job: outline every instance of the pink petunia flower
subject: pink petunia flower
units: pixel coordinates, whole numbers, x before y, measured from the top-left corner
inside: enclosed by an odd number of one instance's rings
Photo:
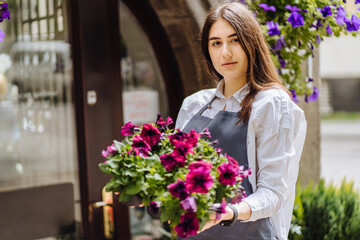
[[[130,122],[126,123],[122,128],[121,133],[123,136],[126,136],[134,134],[136,128],[140,128],[139,127]]]
[[[213,165],[211,163],[203,161],[197,161],[199,162],[194,162],[189,164],[189,169],[192,170],[199,169],[197,168],[203,167],[207,169],[207,170],[211,170],[211,169]]]
[[[186,238],[191,235],[196,235],[198,230],[199,230],[199,222],[197,218],[196,219],[196,214],[191,212],[192,213],[186,213],[181,215],[180,220],[180,224],[176,225],[174,229],[178,236],[182,238]]]
[[[112,145],[107,147],[107,149],[102,151],[102,156],[104,157],[108,157],[114,155],[117,151],[117,150],[114,145],[113,143]]]
[[[197,206],[196,202],[195,197],[191,196],[192,197],[188,197],[180,202],[180,206],[181,206],[183,210],[190,212],[196,212],[197,210]]]
[[[160,138],[161,132],[158,130],[159,129],[151,124],[144,124],[140,135],[144,140],[145,141],[152,147],[156,145],[160,140]]]
[[[180,179],[178,179],[176,183],[172,183],[167,186],[167,189],[168,187],[170,193],[175,197],[181,199],[179,200],[183,200],[185,199],[189,196],[189,192],[186,186],[185,182]]]
[[[145,141],[144,140],[141,136],[137,135],[136,134],[133,138],[133,141],[132,148],[136,154],[136,155],[143,156],[148,156],[151,149],[150,145]]]
[[[199,167],[197,168],[189,171],[189,172],[186,177],[186,187],[189,191],[191,193],[195,192],[200,193],[207,193],[209,190],[213,185],[214,180],[210,174],[210,170],[208,168],[204,167]]]
[[[175,147],[172,153],[171,154],[173,158],[177,161],[179,166],[182,167],[185,165],[186,157],[188,153],[193,154],[194,152],[194,151],[191,145],[187,143],[182,142],[178,142]]]
[[[239,175],[238,168],[231,163],[222,163],[217,169],[220,175],[219,178],[219,182],[223,185],[234,185],[236,182],[236,177]]]
[[[175,169],[179,164],[174,158],[171,154],[164,154],[160,156],[161,163],[167,171],[171,171]],[[181,164],[179,165],[181,166]]]

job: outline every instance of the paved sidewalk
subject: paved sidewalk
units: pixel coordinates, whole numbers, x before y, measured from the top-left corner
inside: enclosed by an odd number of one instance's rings
[[[322,120],[321,125],[321,177],[325,178],[327,182],[332,181],[337,185],[341,183],[341,181],[345,176],[347,180],[354,180],[355,187],[360,191],[360,120]]]

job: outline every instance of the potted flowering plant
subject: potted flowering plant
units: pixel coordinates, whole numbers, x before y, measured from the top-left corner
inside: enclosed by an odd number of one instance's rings
[[[314,57],[314,49],[318,47],[322,40],[326,37],[334,36],[338,37],[342,34],[351,34],[355,36],[359,33],[360,23],[360,15],[359,8],[355,14],[346,13],[345,6],[346,0],[304,0],[290,1],[268,0],[237,0],[248,5],[262,26],[264,34],[273,54],[273,60],[278,69],[279,73],[284,80],[285,86],[292,92],[294,101],[298,102],[297,95],[305,95],[305,101],[313,101],[317,100],[319,93],[318,88],[313,85],[313,79],[309,76],[304,78],[301,73],[301,63],[310,56]],[[359,4],[360,0],[353,0],[355,4]]]
[[[106,159],[104,163],[99,164],[100,170],[113,176],[106,186],[106,190],[120,193],[118,200],[126,204],[134,205],[142,203],[148,207],[148,211],[154,214],[159,213],[162,222],[169,221],[172,228],[181,238],[196,234],[209,219],[211,211],[216,211],[218,217],[225,212],[226,203],[225,198],[231,197],[233,203],[238,202],[245,196],[240,184],[252,171],[239,165],[235,159],[222,153],[220,149],[213,147],[218,142],[208,140],[211,136],[208,129],[201,133],[191,130],[189,134],[178,130],[167,128],[172,122],[171,117],[164,121],[159,115],[158,120],[152,124],[145,124],[140,127],[135,125],[130,122],[123,126],[121,133],[125,137],[123,141],[116,141],[101,153]],[[215,207],[214,203],[222,203]]]
[[[0,1],[0,23],[3,22],[4,19],[6,19],[10,20],[10,13],[8,9],[8,5],[5,1],[1,0]],[[4,41],[3,40],[5,36],[5,33],[1,30],[0,31],[0,41]]]

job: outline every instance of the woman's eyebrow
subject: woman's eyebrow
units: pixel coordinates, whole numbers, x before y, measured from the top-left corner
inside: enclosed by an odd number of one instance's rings
[[[221,38],[217,37],[212,37],[208,39],[210,40],[209,41],[213,40],[217,40]],[[230,38],[238,35],[235,33],[231,34],[227,37]]]

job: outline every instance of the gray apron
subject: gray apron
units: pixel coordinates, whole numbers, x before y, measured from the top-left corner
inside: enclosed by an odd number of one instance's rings
[[[226,153],[238,161],[239,165],[243,165],[246,169],[248,168],[247,149],[247,133],[248,127],[247,123],[241,122],[237,124],[239,117],[237,112],[219,111],[213,119],[201,115],[206,109],[210,107],[215,98],[213,98],[210,102],[203,107],[188,123],[182,131],[187,132],[194,128],[197,132],[202,132],[205,128],[209,129],[211,136],[211,140],[218,140],[219,144],[213,146],[223,149],[223,154]],[[226,226],[216,225],[211,228],[206,230],[199,234],[194,236],[190,236],[186,239],[207,240],[248,240],[252,239],[256,240],[267,239],[277,239],[270,224],[269,217],[252,222],[245,222],[237,221],[231,226]],[[252,187],[247,177],[242,183],[248,196],[253,193]]]

